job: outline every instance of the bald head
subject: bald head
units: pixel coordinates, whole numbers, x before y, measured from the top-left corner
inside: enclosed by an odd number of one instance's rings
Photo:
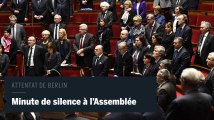
[[[122,30],[120,36],[121,40],[124,40],[128,38],[128,34],[129,34],[128,30]]]
[[[98,45],[96,46],[94,51],[96,56],[101,56],[99,55],[103,54],[103,46],[102,45]]]

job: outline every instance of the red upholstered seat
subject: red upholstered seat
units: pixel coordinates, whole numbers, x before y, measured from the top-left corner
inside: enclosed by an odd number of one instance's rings
[[[33,36],[31,35],[38,37],[36,38],[41,38],[42,37],[41,34],[43,30],[43,26],[39,25],[35,25],[37,26],[24,26],[24,27],[26,31],[26,35],[29,36]]]
[[[147,10],[153,10],[153,3],[147,3]]]
[[[113,35],[113,37],[117,37],[116,38],[120,37],[120,34],[121,30],[120,25],[116,24],[115,23],[112,27]]]
[[[110,40],[110,47],[111,49],[110,54],[112,54],[114,56],[117,42],[117,40],[113,39],[115,40]]]
[[[14,65],[9,65],[7,72],[7,76],[19,76],[18,66]]]
[[[17,51],[16,55],[16,59],[19,73],[19,76],[24,76],[24,57],[22,52],[21,51]]]
[[[195,54],[193,55],[191,59],[191,64],[194,64],[195,58]],[[193,50],[196,54],[197,47],[193,47]]]
[[[214,26],[214,15],[208,15],[207,17],[207,21],[209,21],[210,22],[212,27]]]
[[[189,19],[188,18],[189,22],[189,25],[191,25],[195,26],[197,22],[197,14],[190,14],[188,15]]]
[[[90,68],[84,68],[76,67],[68,66],[64,66],[66,67],[61,67],[61,76],[66,77],[77,77],[86,76],[90,76],[91,72],[89,69]]]
[[[200,26],[201,25],[201,21],[207,21],[207,16],[205,15],[198,14],[197,19],[197,21],[196,26]]]
[[[193,44],[197,44],[199,39],[200,34],[200,30],[198,29],[192,29],[192,34],[193,32],[192,38],[192,42]]]
[[[208,11],[212,11],[212,4],[199,4],[198,9],[199,10]]]

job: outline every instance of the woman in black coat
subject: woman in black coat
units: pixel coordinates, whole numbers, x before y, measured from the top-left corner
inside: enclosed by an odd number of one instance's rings
[[[112,30],[110,28],[106,27],[105,28],[106,20],[102,18],[101,17],[99,24],[101,25],[99,25],[96,37],[97,37],[96,40],[96,45],[102,45],[103,47],[103,52],[107,54],[110,52],[110,40],[112,37]]]

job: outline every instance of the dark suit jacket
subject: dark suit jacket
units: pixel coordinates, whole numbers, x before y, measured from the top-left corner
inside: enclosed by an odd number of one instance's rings
[[[167,35],[164,33],[162,41],[161,40],[161,45],[163,45],[164,46],[166,50],[165,55],[166,53],[166,58],[168,59],[172,59],[173,54],[174,50],[173,42],[175,37],[175,34],[173,33],[169,35]]]
[[[108,74],[108,71],[109,67],[108,62],[109,64],[108,57],[104,55],[102,55],[97,62],[96,61],[97,56],[95,56],[93,57],[92,68],[92,76],[96,76],[94,77],[98,76],[101,77],[102,76],[106,76],[107,78]],[[96,63],[96,64],[95,66],[95,61]]]
[[[24,18],[28,18],[28,11],[29,1],[27,0],[20,0],[19,3],[20,4],[17,4],[17,0],[11,0],[10,9],[13,14],[17,17],[17,22],[19,23],[20,22],[24,22]],[[20,12],[17,14],[13,11],[17,10]]]
[[[56,0],[57,7],[56,10],[56,14],[58,14],[62,16],[62,18],[63,22],[68,23],[69,23],[70,19],[70,15],[71,16],[73,12],[72,6],[71,3],[72,5],[71,1],[73,0]]]
[[[47,0],[47,6],[50,13],[53,12],[54,12],[55,15],[56,12],[56,0],[54,0],[54,5],[53,7],[52,0]]]
[[[92,34],[88,33],[86,33],[83,45],[84,53],[84,58],[83,56],[84,61],[83,59],[85,65],[87,66],[85,67],[91,67],[92,65],[92,61],[94,54],[93,56],[94,42],[94,38]],[[75,38],[73,46],[76,56],[76,62],[78,66],[82,66],[80,62],[81,57],[76,54],[79,49],[80,40],[81,36],[80,33],[79,33],[75,35]]]
[[[16,37],[15,38],[17,39],[15,39],[19,50],[23,50],[24,45],[25,47],[26,36],[26,32],[23,26],[23,25],[16,23]],[[9,26],[6,27],[9,28],[11,29],[12,27],[12,25],[9,25]],[[12,30],[11,31],[12,33]]]
[[[154,76],[152,73],[154,73],[152,72],[153,71],[153,64],[150,64],[150,66],[148,68],[146,68],[146,65],[144,65],[144,68],[142,69],[142,76]],[[145,70],[146,70],[146,71]],[[145,71],[145,72],[144,71]],[[144,73],[144,74],[143,74]]]
[[[187,12],[189,5],[189,0],[180,0],[180,2],[178,6],[182,6]],[[172,5],[173,9],[174,10],[177,5],[176,6],[176,1],[178,0],[172,0],[173,7]]]
[[[132,74],[130,74],[133,69],[133,60],[131,54],[127,51],[123,56],[123,58],[121,54],[117,55],[115,59],[114,71],[115,75],[120,76],[124,76],[122,75],[126,76],[130,76]],[[124,71],[124,75],[123,73]]]
[[[112,29],[113,17],[113,15],[111,11],[107,11],[107,13],[105,15],[104,19],[106,19],[106,23],[105,27],[107,27],[111,29]],[[99,25],[100,19],[103,18],[103,13],[101,12],[98,13],[97,22],[98,27]]]
[[[87,3],[85,5],[83,4],[82,3],[83,0],[79,0],[80,4],[80,9],[83,8],[92,8],[93,10],[93,0],[87,0]]]
[[[44,50],[41,46],[37,45],[35,45],[34,55],[33,57],[34,67],[37,72],[38,72],[37,74],[42,76],[44,73],[44,63],[45,55]],[[27,45],[24,49],[24,56],[25,66],[27,67],[28,54],[29,52],[30,47],[28,46]]]
[[[142,18],[142,23],[146,23],[147,19],[146,21],[146,11],[147,13],[146,9],[147,11],[146,6],[147,5],[145,0],[141,0],[138,11],[139,11],[139,14]],[[132,9],[137,11],[137,4],[138,3],[134,2],[133,3]]]
[[[211,115],[212,97],[209,95],[205,93],[201,93],[197,91],[199,90],[191,90],[187,92],[186,93],[185,95],[174,100],[173,101],[170,106],[168,110],[167,111],[167,115],[166,120],[211,120],[210,115],[211,117]]]
[[[108,115],[103,117],[102,120],[143,120],[143,117],[141,113],[133,112],[113,112]]]
[[[53,23],[49,25],[50,36],[53,38],[54,38],[54,33],[55,23]],[[62,28],[66,30],[66,24],[60,23],[59,25],[59,29],[63,29]]]
[[[52,53],[54,54],[49,57],[48,53],[45,54],[45,62],[44,67],[45,71],[49,70],[54,69],[58,71],[60,71],[61,59],[60,53],[58,52],[54,52],[56,53]]]
[[[187,0],[189,1],[188,10],[197,10],[199,4],[199,0]]]
[[[153,72],[151,74],[155,76],[156,76],[159,69],[160,63],[163,59],[164,58],[161,58],[155,62],[152,69],[154,69],[150,72]]]
[[[192,56],[194,54],[191,41],[192,37],[192,29],[187,25],[186,24],[182,30],[181,31],[181,27],[178,28],[175,33],[175,37],[182,37],[183,39],[183,45],[190,53]]]
[[[66,63],[71,63],[71,55],[72,47],[70,41],[71,40],[65,39],[64,38],[63,43],[62,47],[61,44],[60,40],[58,40],[56,41],[57,51],[60,53],[61,57],[61,62],[65,60],[66,60]],[[61,52],[60,50],[61,48]]]
[[[208,33],[208,35],[207,35],[203,45],[203,47],[201,51],[201,57],[199,53],[198,54],[198,50],[197,48],[196,53],[195,64],[199,64],[205,67],[208,66],[205,64],[207,64],[206,60],[208,55],[210,52],[214,52],[214,44],[212,45],[213,40],[214,42],[214,35],[212,33]],[[201,40],[202,42],[202,35],[200,35],[199,40],[198,44],[199,43],[200,43]]]
[[[101,0],[101,2],[105,1],[109,3],[110,7],[109,5],[109,11],[111,11],[113,16],[113,20],[116,21],[117,19],[116,5],[116,0]]]
[[[39,6],[37,0],[32,0],[32,7],[33,15],[38,15],[36,16],[42,15],[43,16],[43,20],[47,21],[46,20],[47,14],[48,13],[47,4],[47,0],[41,0],[41,2]]]
[[[162,84],[158,87],[157,94],[157,99],[158,103],[162,108],[165,112],[166,111],[171,102],[176,98],[176,89],[174,84],[171,83],[173,82],[167,81],[166,82]]]
[[[120,26],[123,27],[127,27],[127,31],[128,30],[133,26],[133,17],[137,14],[136,11],[137,10],[130,10],[129,12],[129,16],[127,21],[125,24],[122,19],[121,19],[120,20]],[[123,10],[121,14],[121,18],[123,18],[122,17],[125,11]]]
[[[9,58],[7,54],[3,54],[1,55],[0,56],[0,73],[2,73],[2,76],[6,75],[9,64]],[[1,78],[1,80],[2,80],[2,79]]]
[[[207,91],[206,92],[211,95],[214,100],[214,70],[213,70],[211,71],[210,72],[206,78],[205,79],[205,86],[207,89]]]
[[[140,51],[137,62],[138,66],[139,73],[142,73],[143,67],[144,69],[144,64],[143,59],[145,54],[148,53],[149,49],[148,47],[142,47],[144,48],[140,48]],[[137,49],[135,48],[133,52],[133,55]],[[133,64],[134,64],[134,63],[133,62]]]
[[[96,45],[102,45],[103,47],[103,52],[108,53],[110,52],[110,41],[112,37],[112,30],[108,28],[102,28],[104,29],[100,28],[101,29],[97,31]],[[101,42],[100,40],[101,37]]]
[[[176,77],[179,78],[181,74],[182,71],[189,66],[191,59],[191,57],[189,53],[186,49],[187,48],[182,47],[184,48],[181,48],[181,49],[177,55],[175,59],[173,59],[172,64],[172,68],[171,66],[172,70],[172,73],[175,74]]]
[[[158,23],[156,21],[153,27],[151,36],[150,37],[151,26],[147,24],[145,27],[145,36],[148,42],[151,44],[151,42],[152,34],[156,34],[155,33],[160,35],[161,37],[164,32],[164,27]]]

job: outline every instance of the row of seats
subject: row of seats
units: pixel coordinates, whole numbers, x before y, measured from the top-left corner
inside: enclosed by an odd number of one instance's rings
[[[202,20],[203,21],[209,21],[213,27],[214,25],[214,14],[209,13],[211,14],[206,14],[203,12],[189,12],[188,16],[189,18],[189,25],[194,26],[200,26]]]
[[[205,11],[214,11],[214,3],[201,3],[200,5],[199,3],[198,10]]]

